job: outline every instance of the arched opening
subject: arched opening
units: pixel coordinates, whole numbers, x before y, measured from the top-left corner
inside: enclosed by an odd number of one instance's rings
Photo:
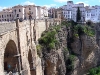
[[[29,50],[28,57],[29,64],[30,68],[31,75],[36,75],[36,72],[34,68],[33,67],[33,62],[31,50]]]
[[[18,56],[16,44],[15,45],[14,41],[10,40],[6,46],[4,56],[4,71],[7,73],[11,72],[14,73],[18,73],[19,71],[19,67],[18,64],[19,66],[18,58],[17,54]]]

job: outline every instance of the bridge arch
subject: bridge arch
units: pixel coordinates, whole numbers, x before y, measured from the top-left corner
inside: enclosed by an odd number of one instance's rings
[[[19,64],[18,59],[18,55],[17,57],[18,53],[17,48],[15,42],[12,40],[10,40],[7,44],[5,49],[4,56],[4,71],[9,72],[10,72],[10,71],[14,73],[19,71],[19,65],[18,67]]]

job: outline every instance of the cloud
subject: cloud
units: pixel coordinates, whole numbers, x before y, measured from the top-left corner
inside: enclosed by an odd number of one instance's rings
[[[51,5],[42,5],[45,6],[48,8],[52,7],[56,7],[58,5],[54,4],[49,4]]]
[[[66,2],[70,0],[55,0],[53,1],[61,3]]]
[[[27,2],[22,3],[22,5],[34,5],[34,3],[29,1],[25,1]]]
[[[6,7],[1,7],[0,5],[0,11],[3,11],[1,10],[8,8]]]
[[[90,5],[84,2],[76,2],[76,4],[83,3],[85,7],[86,6],[88,6]]]

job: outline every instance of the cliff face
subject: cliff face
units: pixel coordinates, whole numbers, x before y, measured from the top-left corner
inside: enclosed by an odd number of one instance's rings
[[[96,43],[96,38],[94,37],[90,37],[86,35],[82,35],[84,36],[81,36],[82,42],[82,49],[80,52],[80,45],[79,38],[75,38],[75,42],[73,43],[72,44],[72,48],[74,49],[72,49],[75,54],[77,55],[79,62],[77,63],[80,63],[76,65],[79,66],[72,72],[77,73],[73,75],[83,75],[83,74],[88,72],[88,70],[92,68],[97,66],[98,64],[99,57],[98,59],[99,55],[99,48],[97,44]]]
[[[89,69],[90,69],[99,65],[99,55],[100,57],[99,53],[100,53],[99,47],[97,43],[97,37],[95,36],[92,37],[85,34],[84,34],[79,37],[72,37],[72,32],[70,28],[69,26],[69,28],[65,26],[61,26],[61,27],[58,31],[56,35],[55,34],[57,41],[58,39],[59,44],[57,44],[56,43],[55,48],[54,48],[50,50],[45,46],[43,49],[42,47],[42,51],[41,55],[43,71],[44,75],[82,75],[87,73]],[[80,40],[81,38],[81,42]]]
[[[65,75],[66,71],[66,65],[65,64],[63,51],[64,47],[68,46],[67,45],[66,43],[67,43],[66,39],[67,35],[66,28],[64,25],[58,32],[59,33],[55,35],[57,40],[58,40],[59,44],[57,45],[56,43],[56,47],[54,49],[50,50],[46,49],[47,50],[44,49],[42,53],[43,53],[44,68],[44,75]]]

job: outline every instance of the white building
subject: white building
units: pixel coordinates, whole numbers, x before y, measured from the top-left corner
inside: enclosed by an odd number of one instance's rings
[[[46,16],[48,16],[48,9],[46,7],[42,7],[33,5],[28,5],[23,7],[25,7],[25,18],[28,19],[29,18],[29,14],[27,13],[31,13],[32,19],[42,19]]]
[[[23,13],[25,13],[24,10],[25,8],[21,5],[16,6],[12,7],[13,18],[15,21],[16,18],[23,19],[24,19],[25,14]]]
[[[35,19],[42,19],[46,17],[44,16],[48,16],[48,9],[45,7],[37,6],[33,5],[29,5],[21,6],[23,5],[18,5],[16,6],[15,6],[9,9],[4,9],[1,11],[0,12],[0,21],[12,21],[18,18],[23,20],[24,19],[29,19],[29,14],[30,12],[32,17],[30,18]]]
[[[97,6],[91,6],[93,7],[87,6],[85,8],[83,3],[75,4],[74,5],[73,1],[67,1],[67,4],[60,7],[63,9],[63,15],[65,19],[70,20],[70,19],[75,21],[76,23],[76,20],[77,12],[78,6],[81,12],[81,20],[80,21],[82,22],[90,20],[95,23],[98,22],[100,22],[100,6],[96,5]]]
[[[83,21],[85,17],[85,8],[83,3],[75,4],[74,5],[73,1],[67,1],[67,5],[65,5],[61,7],[63,10],[63,15],[65,19],[70,20],[70,19],[76,21],[76,17],[78,6],[81,12],[81,21]]]
[[[74,4],[72,8],[72,21],[73,19],[76,23],[77,11],[77,10],[79,6],[81,16],[81,20],[79,21],[84,22],[85,20],[85,8],[83,3],[78,3],[80,4]]]
[[[0,12],[0,21],[12,21],[13,17],[12,19],[13,16],[12,13],[12,9],[2,9],[4,10]]]
[[[48,16],[48,9],[45,7],[43,7],[37,6],[38,16],[38,18],[42,19]]]
[[[95,23],[98,22],[100,22],[100,6],[94,6],[86,8],[85,14],[86,12],[85,16],[85,20],[88,21],[89,20]]]
[[[24,6],[25,8],[25,19],[29,19],[29,13],[30,13],[32,17],[30,18],[34,19],[32,18],[37,19],[38,18],[38,14],[37,7],[34,5],[28,5]]]

